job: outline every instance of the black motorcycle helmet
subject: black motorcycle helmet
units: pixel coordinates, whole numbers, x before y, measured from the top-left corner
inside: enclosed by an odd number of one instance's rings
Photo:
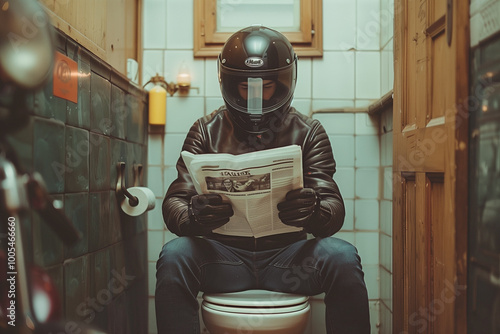
[[[227,108],[233,118],[241,127],[250,132],[261,132],[267,128],[271,119],[279,113],[287,110],[291,103],[296,83],[297,63],[297,57],[291,44],[286,37],[279,32],[263,26],[259,25],[245,28],[233,34],[226,42],[218,58],[218,74],[221,92]],[[256,114],[249,110],[247,98],[242,91],[242,87],[246,88],[248,79],[261,78],[264,92],[262,96],[262,111]]]

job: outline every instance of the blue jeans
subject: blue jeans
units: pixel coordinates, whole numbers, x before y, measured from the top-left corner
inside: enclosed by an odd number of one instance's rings
[[[368,299],[360,259],[354,246],[349,243],[334,237],[298,241],[284,248],[254,252],[227,246],[217,241],[194,237],[179,237],[164,245],[157,263],[157,281],[155,297],[158,334],[187,334],[200,332],[197,295],[199,291],[210,292],[233,292],[251,289],[259,289],[307,295],[325,294],[327,333],[343,334],[370,333]]]

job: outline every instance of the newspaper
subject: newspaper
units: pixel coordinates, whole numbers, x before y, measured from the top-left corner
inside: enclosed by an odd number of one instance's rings
[[[229,222],[212,232],[226,235],[258,237],[303,230],[300,228],[286,225],[279,219],[278,214],[277,204],[283,201],[288,191],[303,187],[302,164],[302,156],[301,147],[297,145],[292,145],[283,147],[236,155],[224,153],[210,154],[195,154],[185,151],[180,152],[193,181],[197,194],[217,193],[231,203],[234,213]]]

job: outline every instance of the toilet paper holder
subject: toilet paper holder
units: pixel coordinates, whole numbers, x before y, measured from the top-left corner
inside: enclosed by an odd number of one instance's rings
[[[127,189],[125,183],[125,176],[126,164],[123,162],[117,162],[117,174],[116,195],[120,198],[127,197],[129,200],[129,204],[133,207],[138,205],[139,201],[137,197],[131,194]],[[140,180],[142,177],[143,168],[142,164],[136,164],[132,167],[134,167],[134,186],[139,186]]]

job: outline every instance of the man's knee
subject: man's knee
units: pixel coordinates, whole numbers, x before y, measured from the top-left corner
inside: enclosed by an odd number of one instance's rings
[[[350,243],[346,241],[333,237],[324,238],[319,241],[316,251],[317,254],[324,254],[326,262],[328,262],[338,268],[342,268],[347,269],[352,268],[356,268],[360,266],[360,259],[356,248]]]
[[[324,283],[334,289],[341,289],[347,291],[351,291],[355,289],[360,291],[365,289],[364,279],[364,275],[362,270],[361,261],[356,249],[352,244],[343,240],[336,238],[325,238],[322,239],[318,248],[320,253],[324,253],[324,261],[322,271],[323,271]],[[334,291],[329,289],[327,288],[328,291]]]

